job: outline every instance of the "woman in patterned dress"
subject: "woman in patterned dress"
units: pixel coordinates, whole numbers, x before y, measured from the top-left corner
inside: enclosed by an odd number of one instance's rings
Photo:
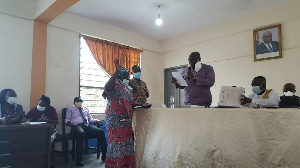
[[[105,164],[105,168],[120,168],[118,167],[127,168],[135,168],[134,145],[132,130],[132,117],[133,111],[132,107],[133,103],[133,97],[128,87],[129,79],[129,75],[128,71],[119,64],[119,60],[115,58],[116,71],[106,84],[104,94],[108,101],[107,107],[105,113],[106,126],[108,137],[108,149]]]

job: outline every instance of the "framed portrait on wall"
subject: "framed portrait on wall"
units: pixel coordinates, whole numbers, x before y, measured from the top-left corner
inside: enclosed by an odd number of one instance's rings
[[[254,56],[254,61],[258,61],[265,60],[273,59],[282,58],[282,51],[281,32],[281,25],[279,24],[280,25],[276,25],[258,29],[254,30],[253,31],[253,36]]]

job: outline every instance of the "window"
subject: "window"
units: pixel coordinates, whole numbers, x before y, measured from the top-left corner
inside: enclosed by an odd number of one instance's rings
[[[83,106],[89,107],[90,113],[104,113],[105,111],[106,106],[107,102],[102,96],[103,90],[104,92],[104,87],[106,83],[109,79],[109,77],[101,67],[97,63],[88,46],[85,41],[81,36],[80,39],[80,96],[83,100]]]

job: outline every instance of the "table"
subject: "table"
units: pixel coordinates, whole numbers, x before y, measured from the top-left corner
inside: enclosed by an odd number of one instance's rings
[[[167,168],[171,167],[176,168],[242,168],[280,168],[300,168],[300,109],[262,109],[240,108],[239,109],[213,108],[185,109],[187,108],[163,109],[153,109],[139,109],[134,112],[133,121],[133,125],[135,131],[136,168]]]
[[[51,146],[50,137],[51,130],[52,124],[31,125],[21,124],[16,125],[0,125],[0,167],[25,168],[48,168],[50,164],[50,144]]]

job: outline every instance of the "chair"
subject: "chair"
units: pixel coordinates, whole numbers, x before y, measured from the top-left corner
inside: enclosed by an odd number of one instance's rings
[[[62,123],[63,135],[67,136],[68,138],[68,139],[65,146],[66,147],[65,152],[66,150],[66,158],[68,161],[68,153],[71,153],[72,155],[72,161],[75,161],[76,144],[76,140],[75,138],[70,136],[70,133],[66,134],[65,131],[65,125],[66,127],[65,120],[67,108],[63,108],[62,111]],[[100,157],[100,144],[98,140],[97,141],[97,147],[88,146],[88,139],[91,139],[96,138],[98,137],[89,136],[85,135],[84,145],[83,149],[87,154],[89,149],[94,150],[96,150],[97,154],[97,159],[101,158]],[[68,140],[71,140],[72,142],[72,150],[70,151],[69,152],[68,145]]]
[[[66,162],[68,161],[66,155],[66,149],[65,151],[66,147],[65,146],[67,142],[68,138],[69,137],[64,136],[61,134],[57,133],[56,137],[53,141],[51,145],[51,163],[54,163],[54,158],[59,157],[59,156],[64,157]],[[55,149],[56,142],[57,143],[62,143],[62,147],[61,151]]]

